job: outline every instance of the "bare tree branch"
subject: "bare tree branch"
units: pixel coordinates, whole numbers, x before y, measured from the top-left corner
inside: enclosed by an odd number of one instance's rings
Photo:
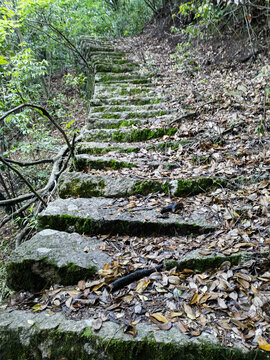
[[[74,152],[72,146],[69,141],[65,132],[55,121],[51,116],[46,109],[38,105],[34,104],[26,103],[24,103],[8,111],[0,117],[0,122],[6,118],[8,116],[13,113],[18,111],[23,108],[28,107],[36,109],[42,112],[42,114],[48,118],[59,131],[63,136],[72,155],[72,158],[74,158]]]
[[[54,159],[53,158],[49,159],[43,159],[31,162],[22,162],[6,158],[4,158],[5,161],[9,163],[11,163],[24,167],[28,166],[32,166],[40,164],[49,163],[53,163],[54,161]]]
[[[32,186],[26,178],[15,168],[7,162],[6,162],[2,156],[0,156],[0,161],[1,161],[9,168],[17,174],[25,183],[29,188],[36,196],[45,206],[47,206],[46,202],[45,202]]]

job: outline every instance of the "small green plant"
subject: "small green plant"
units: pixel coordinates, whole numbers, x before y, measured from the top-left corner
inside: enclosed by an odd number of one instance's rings
[[[196,62],[195,57],[197,53],[197,50],[193,50],[192,51],[190,42],[186,42],[182,43],[177,44],[177,52],[171,56],[176,62],[176,67],[180,69],[186,70],[190,70],[194,71],[199,70],[199,67]]]

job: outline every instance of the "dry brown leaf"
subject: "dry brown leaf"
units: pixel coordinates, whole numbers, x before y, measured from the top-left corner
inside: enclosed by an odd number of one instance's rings
[[[167,323],[169,321],[160,313],[154,313],[149,315],[151,316],[149,317],[152,317],[159,321],[163,323]]]
[[[168,321],[169,322],[163,323],[158,323],[157,326],[158,326],[160,330],[164,330],[167,331],[171,329],[172,325],[172,323]]]
[[[179,329],[181,333],[186,333],[188,331],[185,325],[179,320],[177,324],[178,325],[178,329]]]
[[[80,280],[78,283],[78,285],[79,289],[83,291],[84,289],[85,291],[86,286],[86,282],[84,280]]]
[[[183,305],[185,312],[186,313],[188,318],[192,320],[195,320],[196,318],[193,312],[193,308],[192,310],[191,306],[187,305],[184,301]]]

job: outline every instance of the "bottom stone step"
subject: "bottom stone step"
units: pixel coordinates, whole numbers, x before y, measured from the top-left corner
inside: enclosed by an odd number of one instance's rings
[[[39,291],[43,288],[55,284],[67,285],[76,284],[79,280],[91,278],[94,274],[106,264],[110,262],[111,258],[106,254],[99,250],[101,241],[81,236],[75,233],[70,234],[49,229],[40,232],[31,239],[21,245],[11,254],[7,268],[8,277],[7,280],[8,287],[17,291],[22,290]]]
[[[60,313],[49,314],[43,312],[38,314],[24,311],[14,310],[12,311],[0,311],[0,359],[11,360],[23,359],[32,360],[50,359],[57,360],[61,359],[76,360],[183,360],[249,360],[253,359],[260,360],[270,360],[270,354],[259,350],[251,350],[244,347],[226,347],[214,336],[205,331],[201,335],[192,338],[180,332],[176,323],[167,331],[163,330],[154,331],[152,325],[140,324],[136,325],[137,334],[135,338],[131,337],[119,324],[109,321],[104,322],[100,330],[95,330],[93,318],[77,321],[66,319],[64,315]]]

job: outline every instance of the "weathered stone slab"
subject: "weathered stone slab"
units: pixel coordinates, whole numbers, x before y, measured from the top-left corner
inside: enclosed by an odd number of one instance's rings
[[[122,73],[131,72],[139,69],[139,67],[137,64],[133,63],[134,64],[130,63],[118,64],[107,62],[103,62],[101,63],[95,63],[95,67],[96,71],[100,73],[101,72],[118,73]]]
[[[48,229],[40,232],[28,241],[19,246],[11,254],[7,268],[7,283],[9,287],[15,290],[23,290],[38,291],[53,284],[69,285],[76,284],[79,280],[90,278],[107,263],[110,262],[110,257],[106,254],[98,250],[101,242],[90,238],[84,237],[76,233],[69,234],[69,233]],[[89,248],[88,252],[83,251],[87,247]]]
[[[134,195],[147,195],[151,193],[162,192],[176,196],[178,195],[178,189],[177,185],[178,183],[182,184],[183,180],[179,179],[174,180],[162,181],[145,179],[145,180],[129,177],[122,177],[114,178],[106,175],[102,176],[90,175],[82,173],[72,172],[66,172],[61,175],[59,182],[59,188],[58,190],[60,197],[65,198],[73,196],[80,197],[86,197],[86,198],[98,196],[111,197],[122,197]],[[230,183],[224,179],[214,178],[197,178],[193,179],[189,179],[191,183],[202,181],[206,184],[209,179],[209,185],[201,188],[194,188],[194,192],[197,194],[201,192],[212,190],[217,187],[226,185]],[[181,188],[183,191],[182,196],[189,195],[190,185],[187,180],[187,190],[185,191]],[[82,170],[87,166],[87,162],[84,168],[82,165]]]
[[[124,197],[134,195],[146,195],[150,193],[168,191],[168,186],[157,181],[149,180],[143,180],[132,178],[120,177],[114,178],[107,176],[98,176],[72,172],[66,172],[61,175],[59,182],[58,192],[60,197],[63,198],[74,196],[87,198],[100,196],[107,197]]]
[[[93,106],[97,106],[95,107],[106,105],[118,105],[127,104],[138,105],[157,104],[161,103],[166,100],[166,98],[157,97],[153,96],[149,97],[148,96],[144,97],[139,96],[135,97],[122,96],[114,97],[108,99],[104,99],[102,95],[101,99],[96,97],[90,101],[90,105]]]
[[[111,104],[99,106],[92,106],[90,109],[89,115],[95,114],[110,113],[118,113],[123,112],[132,113],[151,112],[149,113],[153,112],[150,110],[157,111],[167,110],[164,104],[156,103],[158,104],[151,104],[137,105],[127,104],[113,105]]]
[[[101,118],[95,119],[97,118],[88,118],[88,128],[99,129],[118,129],[122,127],[140,126],[148,123],[148,119],[139,119],[135,118],[129,119],[113,119],[115,118],[109,119],[105,118],[105,119]]]
[[[161,217],[159,212],[155,209],[151,210],[132,211],[124,206],[119,200],[100,197],[96,197],[88,199],[84,198],[76,199],[59,199],[49,204],[47,208],[40,214],[38,219],[40,228],[50,228],[63,231],[76,232],[86,234],[117,234],[138,235],[143,236],[155,234],[164,234],[169,235],[182,234],[193,234],[208,233],[217,229],[217,224],[210,224],[196,213],[191,214],[189,221],[185,221],[179,214],[170,214],[168,218]]]
[[[101,130],[97,129],[89,130],[84,132],[86,141],[100,141],[107,142],[105,141],[120,142],[134,142],[145,141],[157,138],[161,138],[165,135],[172,136],[177,132],[178,128],[169,128],[160,127],[158,128],[153,128],[131,129],[121,129],[117,130],[113,129],[103,129]]]
[[[82,142],[77,145],[76,149],[76,153],[79,154],[83,154],[96,155],[105,154],[112,151],[117,151],[129,153],[132,152],[137,152],[141,149],[143,145],[142,143],[134,144],[134,146],[125,143],[113,144],[105,142]]]
[[[151,82],[151,79],[149,77],[140,75],[139,74],[129,73],[117,73],[111,72],[113,73],[107,72],[102,72],[100,73],[96,73],[95,78],[95,82],[98,83],[108,83],[121,82],[140,83],[142,84]]]
[[[77,154],[82,154],[86,153],[91,155],[96,154],[96,155],[105,154],[109,152],[117,151],[125,153],[138,152],[143,148],[145,148],[148,150],[155,150],[161,152],[166,152],[170,149],[175,150],[179,149],[179,145],[184,147],[190,144],[194,143],[194,140],[184,140],[180,141],[167,141],[157,142],[150,144],[143,142],[129,144],[125,143],[117,143],[119,144],[104,142],[83,142],[78,144],[76,150]]]
[[[261,350],[251,350],[243,346],[225,347],[210,331],[206,331],[195,338],[191,338],[187,335],[181,333],[177,327],[177,323],[174,323],[171,329],[167,331],[161,330],[155,331],[152,326],[141,323],[136,325],[137,335],[135,339],[124,332],[120,325],[110,321],[104,322],[100,330],[96,332],[93,327],[93,318],[77,321],[66,319],[63,314],[58,313],[51,315],[44,312],[34,313],[24,311],[14,310],[12,311],[0,311],[0,359],[25,359],[29,360],[46,359],[56,359],[105,360],[193,360],[213,360],[217,359],[224,360],[270,360],[270,354]]]
[[[169,162],[151,161],[147,158],[143,158],[141,157],[131,162],[128,158],[121,158],[121,160],[117,160],[113,157],[99,156],[94,156],[86,154],[75,155],[75,163],[74,163],[76,171],[83,171],[88,168],[90,169],[103,170],[111,169],[116,170],[123,168],[132,168],[140,165],[141,166],[148,167],[154,169],[158,168],[162,164],[163,168],[174,169],[180,167],[182,163],[173,162]]]
[[[86,168],[97,169],[97,170],[101,169],[105,169],[108,168],[116,170],[122,168],[131,168],[137,166],[137,164],[129,161],[117,160],[111,157],[99,156],[93,156],[86,154],[79,154],[81,155],[76,155],[75,160],[75,166],[77,171],[82,171]]]

